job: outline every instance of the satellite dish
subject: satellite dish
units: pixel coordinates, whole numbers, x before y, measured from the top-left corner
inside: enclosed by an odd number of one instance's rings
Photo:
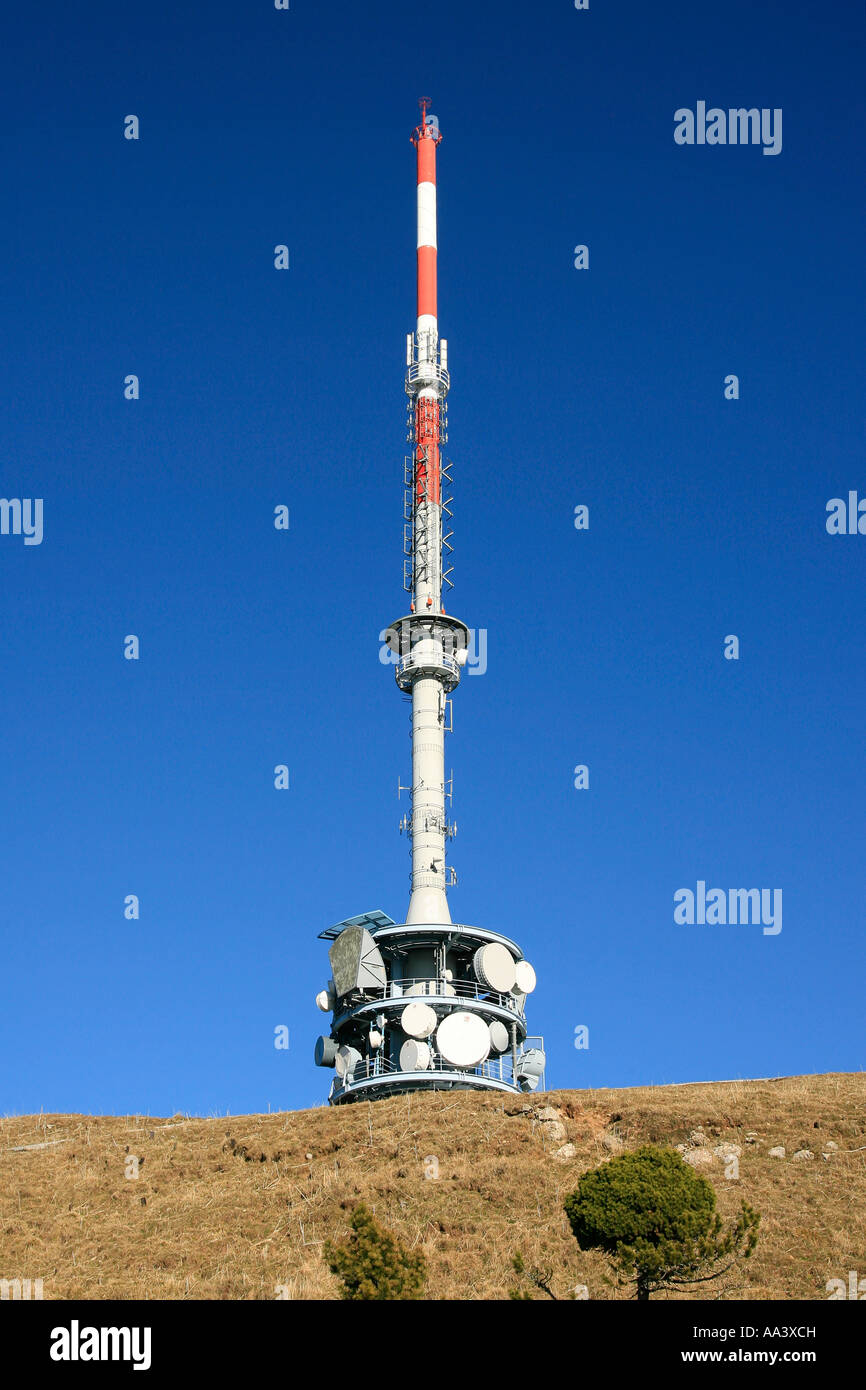
[[[314,1058],[316,1066],[334,1067],[337,1053],[337,1044],[331,1037],[321,1036],[316,1040]]]
[[[442,977],[445,981],[450,983],[453,979],[453,974],[452,970],[446,968],[442,973]]]
[[[473,958],[473,968],[476,978],[485,988],[502,993],[507,993],[513,988],[516,978],[515,962],[509,951],[499,943],[488,943],[477,950]]]
[[[537,979],[535,970],[529,962],[524,959],[516,963],[516,984],[517,990],[524,995],[532,993],[536,987]]]
[[[514,1072],[515,1079],[523,1091],[534,1091],[538,1085],[545,1066],[545,1053],[540,1049],[529,1049],[519,1057]]]
[[[333,998],[327,990],[322,990],[316,996],[316,1004],[319,1009],[324,1012],[329,1012],[333,1007]]]
[[[334,1063],[338,1075],[345,1080],[351,1080],[352,1076],[357,1065],[361,1060],[361,1054],[356,1048],[344,1045],[337,1049]]]
[[[446,1015],[436,1031],[436,1043],[441,1056],[449,1065],[463,1069],[471,1069],[481,1064],[488,1057],[490,1049],[490,1035],[487,1024],[476,1014],[459,1010]]]
[[[399,1058],[400,1071],[407,1072],[428,1070],[431,1059],[431,1048],[426,1042],[410,1038],[401,1047]]]
[[[527,1074],[539,1076],[543,1073],[546,1059],[543,1050],[536,1048],[532,1048],[523,1052],[518,1059],[517,1069]]]
[[[508,1050],[510,1041],[508,1030],[505,1024],[498,1020],[494,1020],[488,1026],[490,1038],[490,1051],[499,1056]]]
[[[400,1026],[402,1030],[408,1037],[418,1039],[427,1038],[435,1031],[437,1023],[437,1015],[430,1006],[421,1002],[412,1002],[404,1007],[400,1016]]]
[[[369,1045],[372,1050],[376,1050],[382,1045],[383,1039],[383,1035],[381,1031],[372,1028],[368,1037]]]
[[[329,951],[329,956],[332,967],[335,993],[341,997],[355,990],[381,990],[387,986],[387,975],[383,959],[369,932],[361,926],[355,925],[344,929],[335,940]]]

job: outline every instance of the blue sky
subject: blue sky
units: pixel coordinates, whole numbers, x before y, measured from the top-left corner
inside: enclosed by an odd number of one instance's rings
[[[440,329],[448,339],[456,553],[451,611],[488,635],[488,670],[460,685],[445,759],[455,774],[452,916],[517,938],[539,973],[528,1019],[546,1039],[550,1087],[616,1086],[863,1068],[865,536],[828,536],[826,501],[866,487],[862,448],[864,12],[856,3],[700,6],[442,1],[437,7],[294,0],[288,13],[261,4],[45,6],[8,15],[2,63],[2,497],[44,499],[43,544],[0,534],[0,923],[0,1111],[243,1112],[321,1104],[331,1077],[311,1061],[322,1018],[312,1000],[329,975],[321,928],[376,906],[401,921],[408,901],[408,857],[395,787],[409,775],[408,709],[378,658],[378,631],[401,613],[404,337],[414,318],[414,166],[409,138],[423,93],[439,118]],[[783,109],[783,150],[675,145],[674,111],[698,103]],[[673,894],[695,884],[783,890],[783,929],[675,924]],[[288,244],[292,268],[274,270],[273,247]],[[140,661],[122,658],[127,633],[140,637]],[[124,400],[126,374],[140,376],[141,399]],[[290,507],[290,531],[273,529],[276,505]],[[573,788],[574,765],[590,767],[590,789]],[[140,140],[122,138],[127,114],[139,115]],[[590,269],[574,269],[574,245],[589,246]],[[273,767],[285,763],[292,786],[274,790]],[[589,530],[573,528],[575,505],[590,507]],[[124,920],[124,897],[135,893],[141,920]],[[722,656],[729,633],[740,637],[739,661]],[[727,374],[739,376],[740,399],[723,398]],[[289,1051],[272,1046],[277,1025],[289,1026]],[[589,1027],[589,1049],[572,1046],[577,1025]]]

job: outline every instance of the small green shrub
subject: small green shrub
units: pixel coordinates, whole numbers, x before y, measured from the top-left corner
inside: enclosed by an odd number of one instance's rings
[[[331,1271],[340,1278],[342,1285],[341,1298],[349,1300],[417,1300],[422,1298],[426,1274],[426,1264],[422,1252],[410,1252],[398,1238],[377,1224],[372,1214],[363,1203],[355,1208],[351,1218],[352,1231],[346,1243],[337,1247],[327,1240],[324,1246],[324,1257]]]

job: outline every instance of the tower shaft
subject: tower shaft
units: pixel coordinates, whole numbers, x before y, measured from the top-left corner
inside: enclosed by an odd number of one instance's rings
[[[411,895],[406,923],[451,923],[446,891],[446,836],[444,749],[446,694],[455,686],[454,629],[448,620],[437,621],[442,613],[443,560],[443,474],[441,453],[449,380],[447,370],[447,344],[439,339],[437,309],[437,252],[436,149],[441,138],[435,118],[429,117],[422,102],[422,120],[413,137],[417,156],[417,329],[408,341],[406,389],[413,406],[414,441],[412,471],[412,617],[409,621],[412,674],[412,809],[408,826],[411,839]]]

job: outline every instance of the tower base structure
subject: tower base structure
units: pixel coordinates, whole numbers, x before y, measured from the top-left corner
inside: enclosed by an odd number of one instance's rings
[[[517,1093],[543,1088],[545,1058],[542,1038],[528,1036],[523,1003],[535,986],[535,974],[516,943],[503,934],[461,924],[398,924],[378,910],[339,923],[319,935],[330,943],[331,979],[316,1000],[321,1009],[332,1014],[331,1034],[318,1038],[315,1062],[336,1071],[328,1099],[334,1105],[420,1090],[479,1089]]]

